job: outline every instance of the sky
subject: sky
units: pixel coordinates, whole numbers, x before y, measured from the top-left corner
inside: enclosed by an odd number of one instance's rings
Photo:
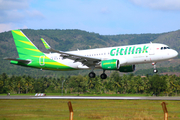
[[[166,32],[175,31],[180,29],[180,0],[0,0],[0,33],[2,32],[9,31],[15,29],[63,29],[61,30],[70,29],[75,29],[84,30],[88,32],[92,32],[104,35],[132,34],[157,33],[161,33]]]

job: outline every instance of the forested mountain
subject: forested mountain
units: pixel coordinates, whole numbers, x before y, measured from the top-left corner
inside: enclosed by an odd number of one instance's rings
[[[49,30],[41,30],[23,29],[24,34],[42,51],[44,52],[48,52],[44,47],[40,39],[40,38],[44,38],[53,48],[64,51],[80,49],[88,49],[115,46],[125,45],[136,44],[154,42],[163,43],[168,45],[172,48],[180,52],[180,30],[172,32],[165,33],[159,34],[134,34],[112,35],[100,35],[96,33],[92,33],[80,30],[61,30],[57,29],[53,30],[47,29]],[[0,33],[0,74],[4,73],[4,72],[8,74],[9,75],[22,75],[26,74],[36,76],[55,76],[66,75],[85,74],[89,72],[88,70],[86,71],[73,71],[65,72],[55,71],[57,72],[51,71],[43,71],[43,72],[37,69],[30,68],[26,68],[9,64],[9,61],[3,60],[4,57],[14,57],[14,58],[18,57],[18,56],[13,39],[11,32],[10,31],[8,32]],[[137,65],[137,70],[139,69],[150,68],[148,67],[144,67],[147,65]],[[160,67],[169,67],[167,63],[168,62],[160,64]],[[177,62],[172,65],[175,67],[179,65],[180,63],[176,61]],[[179,54],[178,59],[180,56]]]

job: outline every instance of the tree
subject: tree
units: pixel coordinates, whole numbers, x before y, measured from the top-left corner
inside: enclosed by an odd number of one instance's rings
[[[166,80],[162,78],[164,77],[162,77],[157,74],[153,76],[152,76],[149,82],[150,82],[151,85],[150,90],[153,91],[154,94],[158,96],[158,94],[159,96],[161,92],[165,91],[167,87],[166,82]]]
[[[112,85],[116,93],[120,92],[121,90],[121,85],[122,87],[121,83],[122,79],[121,76],[120,76],[118,71],[113,72],[110,76],[110,80],[112,83]]]

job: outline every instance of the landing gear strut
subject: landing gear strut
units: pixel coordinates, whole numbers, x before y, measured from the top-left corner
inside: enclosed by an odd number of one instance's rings
[[[156,62],[154,62],[151,64],[155,67],[154,68],[153,72],[155,73],[159,72],[158,71],[156,67]]]
[[[105,70],[102,71],[104,72],[100,75],[101,79],[106,79],[107,77],[106,73],[105,75]]]
[[[90,79],[91,78],[95,78],[96,76],[96,75],[93,71],[95,67],[95,66],[90,67],[92,68],[92,70],[89,74]]]

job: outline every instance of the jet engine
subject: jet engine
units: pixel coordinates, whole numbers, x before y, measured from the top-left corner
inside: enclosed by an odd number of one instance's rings
[[[119,70],[121,72],[131,72],[135,71],[135,65],[130,65],[120,66],[120,61],[117,59],[113,59],[109,60],[105,60],[101,61],[101,66],[103,70]]]
[[[135,65],[127,65],[125,66],[121,66],[119,69],[120,72],[131,72],[135,71]]]
[[[119,60],[115,59],[110,59],[112,60],[105,60],[101,61],[101,66],[103,70],[117,70],[121,67],[120,66]]]

